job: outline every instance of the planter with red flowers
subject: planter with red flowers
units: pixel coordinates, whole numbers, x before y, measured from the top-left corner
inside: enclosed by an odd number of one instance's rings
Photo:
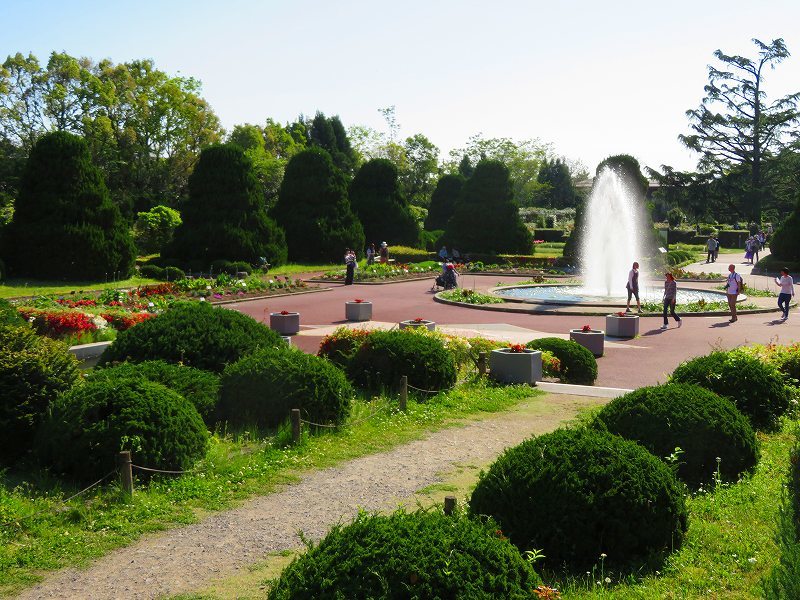
[[[345,301],[345,318],[349,321],[370,321],[372,318],[372,302],[358,298],[351,301]]]
[[[584,325],[581,329],[570,329],[570,340],[574,341],[588,349],[596,358],[604,355],[604,344],[605,332],[602,330],[594,330],[588,325]]]
[[[606,334],[609,336],[623,338],[633,338],[639,335],[639,316],[628,312],[618,312],[606,316]]]
[[[399,329],[411,328],[424,327],[430,331],[434,331],[436,327],[436,323],[433,321],[427,320],[420,317],[416,318],[399,322]]]
[[[300,329],[300,314],[297,312],[284,311],[270,313],[270,328],[284,336],[297,334]]]
[[[542,352],[529,349],[520,344],[515,344],[508,347],[492,350],[489,357],[490,375],[495,380],[506,383],[525,383],[533,385],[538,381],[542,380]]]

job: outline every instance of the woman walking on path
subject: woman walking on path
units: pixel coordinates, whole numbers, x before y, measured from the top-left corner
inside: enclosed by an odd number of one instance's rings
[[[782,320],[784,321],[788,319],[789,305],[794,295],[793,279],[789,274],[788,268],[784,267],[781,271],[781,277],[775,279],[775,283],[780,286],[781,290],[778,296],[778,305],[783,312]]]
[[[729,274],[725,286],[726,295],[731,314],[730,324],[738,320],[736,312],[736,302],[739,294],[743,288],[743,282],[742,278],[735,270],[735,264],[730,264],[728,268]]]
[[[367,265],[371,265],[374,263],[376,252],[375,245],[374,243],[370,243],[366,251]]]
[[[344,258],[346,266],[346,272],[345,285],[352,285],[354,278],[354,274],[357,262],[356,259],[356,255],[354,251],[350,249],[347,249]]]
[[[664,323],[660,329],[665,330],[668,328],[668,311],[678,324],[679,328],[683,322],[680,317],[676,315],[675,311],[677,291],[677,284],[672,273],[667,272],[665,275],[665,279],[663,301],[663,319]]]
[[[632,296],[635,297],[637,305],[637,312],[641,312],[639,293],[639,262],[634,262],[628,276],[628,280],[626,285],[627,293],[627,305],[626,312],[630,312],[630,304]]]

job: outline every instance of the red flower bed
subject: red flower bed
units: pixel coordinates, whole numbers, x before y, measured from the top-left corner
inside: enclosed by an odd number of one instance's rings
[[[132,296],[147,297],[154,296],[163,296],[176,294],[178,290],[177,286],[173,283],[160,283],[162,284],[157,284],[140,287],[128,293]]]
[[[126,330],[133,326],[156,316],[155,314],[149,313],[135,313],[127,314],[103,313],[101,316],[115,329],[122,331]]]
[[[68,308],[89,307],[97,306],[97,301],[90,299],[72,300],[61,298],[54,300],[59,304]]]
[[[84,313],[75,311],[51,312],[25,307],[17,309],[21,315],[28,320],[33,319],[33,326],[39,333],[51,337],[55,337],[64,335],[79,334],[83,332],[96,330],[97,326],[92,321],[92,317]]]

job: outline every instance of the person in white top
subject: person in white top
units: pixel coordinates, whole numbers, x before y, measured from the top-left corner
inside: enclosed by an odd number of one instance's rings
[[[737,298],[743,287],[743,281],[741,275],[735,272],[735,264],[730,264],[728,268],[729,274],[725,286],[726,294],[731,314],[730,323],[736,322],[738,320],[736,312],[736,304]]]
[[[789,274],[788,268],[783,268],[781,271],[781,277],[775,279],[775,283],[779,286],[781,291],[778,296],[778,305],[783,312],[782,320],[784,321],[788,319],[789,305],[794,295],[793,279]]]

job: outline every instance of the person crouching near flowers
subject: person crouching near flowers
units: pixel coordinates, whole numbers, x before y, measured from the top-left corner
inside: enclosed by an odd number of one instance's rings
[[[678,328],[682,323],[681,318],[676,315],[675,311],[677,292],[677,284],[672,273],[667,272],[665,275],[665,280],[663,302],[663,324],[661,329],[665,331],[668,327],[668,311],[678,324]]]

